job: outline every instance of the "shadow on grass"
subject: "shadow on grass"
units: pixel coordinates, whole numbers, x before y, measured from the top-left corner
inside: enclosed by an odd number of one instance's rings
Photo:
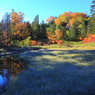
[[[24,61],[28,61],[27,64],[27,69],[21,73],[21,74],[14,77],[13,78],[10,82],[10,83],[9,87],[4,95],[95,95],[95,54],[95,50],[92,51],[88,50],[49,50],[37,50],[39,51],[35,51],[25,52],[19,55]],[[64,56],[68,58],[64,60]],[[94,67],[91,67],[91,63],[92,65]],[[80,61],[79,59],[80,57]],[[89,58],[89,62],[88,60]],[[86,65],[87,64],[89,65]]]

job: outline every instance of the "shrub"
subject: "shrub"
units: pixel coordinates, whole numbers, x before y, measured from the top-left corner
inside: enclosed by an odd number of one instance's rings
[[[87,38],[84,38],[83,43],[87,43],[94,42],[95,44],[95,34],[89,34]]]
[[[37,41],[33,40],[31,40],[31,45],[37,45]]]
[[[40,42],[37,42],[37,45],[42,45],[44,43]]]
[[[19,45],[20,41],[19,40],[15,40],[10,43],[13,45]]]
[[[25,46],[29,46],[31,42],[30,41],[30,37],[27,37],[27,38],[21,41],[17,40],[15,40],[11,42],[12,44],[25,47]]]
[[[63,44],[63,40],[59,40],[58,39],[57,44]]]
[[[30,43],[30,37],[27,37],[27,38],[21,41],[20,40],[18,45],[21,46],[25,47],[26,46],[30,46],[31,41]]]
[[[56,44],[56,40],[52,40],[51,42],[52,44]]]

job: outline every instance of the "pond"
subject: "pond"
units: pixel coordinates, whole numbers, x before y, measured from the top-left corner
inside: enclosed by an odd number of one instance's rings
[[[24,63],[23,63],[16,58],[14,57],[4,57],[0,58],[0,93],[6,92],[5,91],[8,86],[9,80],[17,74],[18,74],[22,71],[24,70]]]

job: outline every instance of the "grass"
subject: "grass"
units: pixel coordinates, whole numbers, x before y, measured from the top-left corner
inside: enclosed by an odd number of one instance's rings
[[[52,44],[47,46],[35,46],[35,47],[48,48],[54,48],[65,49],[66,51],[66,47],[68,49],[69,48],[70,49],[74,49],[78,48],[81,49],[82,48],[83,49],[84,47],[84,51],[86,48],[88,51],[89,47],[91,49],[95,49],[95,43],[87,43],[85,44],[81,42],[83,41],[78,42],[68,41],[64,41],[66,42],[61,45],[56,44]]]
[[[25,52],[21,54],[19,54],[18,58],[24,61],[27,67],[23,72],[16,76],[11,79],[10,82],[9,86],[5,94],[3,95],[95,95],[95,50],[81,50],[77,49],[69,50],[60,50],[46,49],[42,49],[44,50],[39,50],[35,51]]]

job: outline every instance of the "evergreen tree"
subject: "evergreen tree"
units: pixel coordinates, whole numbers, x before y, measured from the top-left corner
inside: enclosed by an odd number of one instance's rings
[[[75,41],[77,41],[79,36],[78,26],[79,24],[76,20],[70,28],[69,27],[70,34],[70,38],[69,36],[70,40]]]
[[[95,16],[95,0],[92,1],[91,10],[90,9],[91,12],[91,16]]]
[[[26,28],[26,32],[27,30],[29,34],[30,32],[30,36],[32,32],[31,24],[28,22],[26,22],[27,27]]]
[[[87,25],[88,25],[87,21],[83,20],[82,21],[78,26],[79,36],[79,37],[84,38],[87,36]]]
[[[32,39],[37,39],[39,34],[40,29],[39,20],[39,15],[38,15],[36,16],[35,16],[34,20],[31,25],[31,26],[33,30],[32,31]]]
[[[54,22],[55,21],[51,21],[48,23],[47,30],[47,31],[52,33],[54,35],[55,34],[56,26]]]
[[[70,40],[75,41],[77,38],[77,33],[76,32],[77,28],[73,26],[69,28],[70,34],[70,38],[69,36]]]
[[[46,32],[46,25],[43,20],[41,24],[40,23],[40,28],[39,39],[47,39]]]
[[[0,41],[2,41],[3,37],[3,33],[2,26],[2,22],[0,22]]]
[[[91,13],[91,19],[90,23],[89,23],[91,27],[90,27],[93,35],[94,33],[95,35],[95,0],[92,1],[91,10],[90,9]]]
[[[92,27],[91,18],[88,22],[87,29],[87,36],[92,33]]]
[[[87,37],[87,31],[88,21],[83,20],[82,25],[82,29],[81,33],[82,37],[83,38]]]
[[[10,18],[10,14],[6,13],[5,14],[2,20],[2,25],[3,33],[3,37],[6,42],[10,41],[10,37],[11,33],[10,26],[11,21]],[[8,43],[7,42],[7,44],[8,44]]]

